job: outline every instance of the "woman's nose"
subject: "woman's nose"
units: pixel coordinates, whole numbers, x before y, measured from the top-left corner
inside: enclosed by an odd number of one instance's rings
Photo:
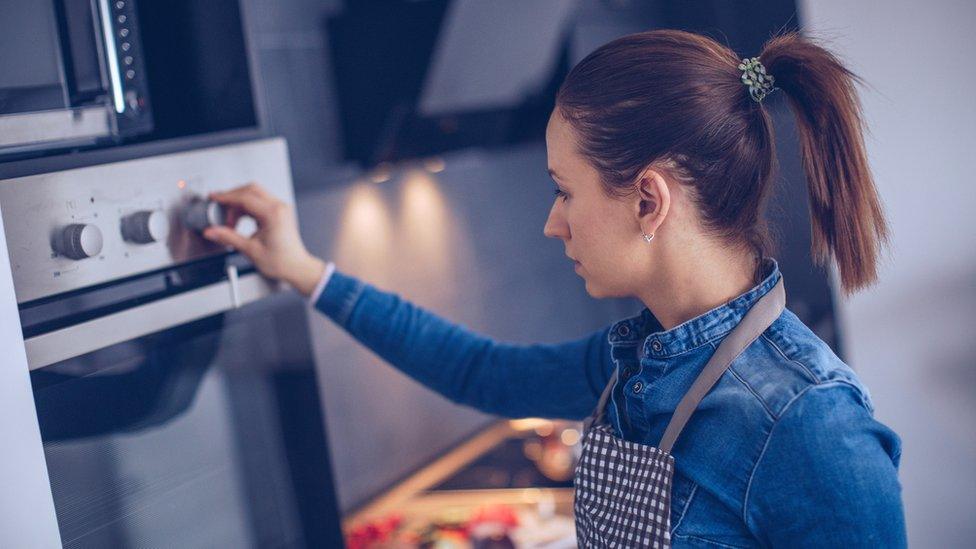
[[[558,238],[562,239],[568,237],[568,232],[565,228],[565,224],[556,213],[556,208],[555,205],[551,211],[544,227],[544,236],[551,238]]]

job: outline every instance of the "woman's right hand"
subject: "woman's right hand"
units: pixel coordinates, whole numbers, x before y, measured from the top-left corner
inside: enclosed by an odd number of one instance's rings
[[[258,184],[251,183],[228,191],[211,193],[209,198],[225,206],[227,212],[226,225],[207,228],[202,235],[209,240],[234,248],[248,257],[260,272],[266,276],[284,281],[306,296],[312,293],[325,271],[325,263],[308,252],[301,238],[293,208],[270,194]],[[256,219],[258,229],[252,236],[246,237],[232,229],[244,214]]]

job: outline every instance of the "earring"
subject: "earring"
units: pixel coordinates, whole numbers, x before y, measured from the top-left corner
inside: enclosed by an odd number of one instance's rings
[[[652,242],[650,241],[654,238],[654,234],[653,233],[649,235],[643,233],[643,231],[642,230],[642,235],[646,242]]]

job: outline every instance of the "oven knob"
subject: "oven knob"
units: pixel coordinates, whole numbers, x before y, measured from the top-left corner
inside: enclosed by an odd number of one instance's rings
[[[208,227],[218,225],[223,225],[225,221],[225,211],[224,207],[216,202],[198,197],[192,199],[183,211],[183,222],[185,226],[200,233]]]
[[[160,241],[166,237],[169,229],[169,223],[164,212],[160,210],[145,210],[134,213],[123,218],[121,224],[122,237],[127,241],[140,244],[147,244]]]
[[[60,233],[60,237],[55,246],[57,252],[69,258],[78,260],[96,256],[101,252],[103,245],[103,235],[97,226],[89,224],[72,224],[65,227]]]

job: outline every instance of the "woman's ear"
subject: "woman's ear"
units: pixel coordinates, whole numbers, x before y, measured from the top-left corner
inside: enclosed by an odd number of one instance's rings
[[[642,231],[647,234],[655,233],[666,217],[671,203],[670,191],[665,179],[659,171],[648,168],[641,175],[636,186],[637,193],[636,210],[637,219]]]

